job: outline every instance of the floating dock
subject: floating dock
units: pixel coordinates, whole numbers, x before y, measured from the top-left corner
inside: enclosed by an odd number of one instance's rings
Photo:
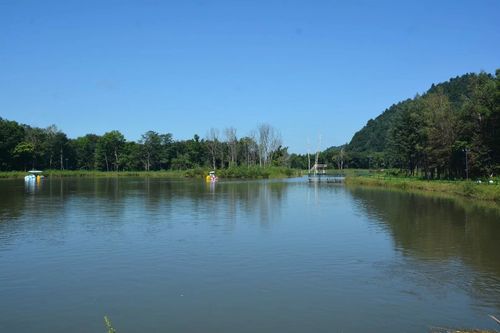
[[[309,183],[343,183],[345,179],[345,177],[341,175],[337,175],[319,174],[313,175],[315,174],[310,174],[309,173],[308,178]]]
[[[308,178],[309,183],[343,183],[346,178],[342,175],[338,174],[334,175],[335,174],[329,174],[326,172],[327,164],[321,164],[315,163],[312,168],[309,169]]]

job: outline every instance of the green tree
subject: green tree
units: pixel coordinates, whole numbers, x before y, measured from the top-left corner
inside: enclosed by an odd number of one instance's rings
[[[165,133],[167,134],[162,134],[160,135],[162,148],[160,158],[160,168],[163,169],[167,169],[171,168],[171,162],[173,158],[177,155],[177,147],[173,139],[173,135],[170,133]]]
[[[20,144],[24,139],[25,134],[24,132],[24,128],[15,121],[10,121],[0,118],[0,170],[12,170],[16,168],[16,162],[14,158],[14,150],[18,144]]]
[[[142,161],[143,154],[142,147],[140,144],[133,142],[126,142],[123,149],[120,159],[120,164],[124,170],[132,171],[135,170],[139,170],[144,167],[143,160]]]
[[[254,138],[249,136],[245,136],[239,140],[239,146],[238,151],[239,155],[240,155],[238,159],[240,163],[248,166],[256,164],[258,153],[258,147],[257,143]]]
[[[160,164],[162,152],[162,138],[157,132],[151,131],[144,133],[139,141],[141,145],[141,159],[143,163],[144,167],[146,171],[154,170],[158,168]]]
[[[68,143],[69,141],[65,133],[61,132],[54,124],[45,129],[45,139],[43,144],[45,148],[46,159],[48,157],[48,162],[49,168],[53,169],[55,162],[54,164],[56,158],[60,169],[64,169],[64,158],[65,154],[68,150]]]
[[[294,153],[292,153],[289,159],[290,167],[296,169],[304,170],[308,169],[308,165],[307,156]]]
[[[285,167],[289,166],[289,160],[288,147],[284,147],[280,146],[276,149],[275,149],[272,155],[272,162],[271,162],[273,166],[280,166]]]
[[[33,170],[35,167],[35,147],[32,143],[23,141],[24,142],[21,142],[17,145],[16,146],[13,151],[13,155],[14,157],[19,159],[24,167],[25,172],[27,168],[27,166],[31,161]]]
[[[447,96],[440,91],[436,93],[428,94],[423,100],[423,118],[425,122],[422,125],[426,133],[426,141],[424,151],[425,162],[424,169],[425,173],[428,178],[433,178],[435,173],[438,179],[443,176],[450,177],[453,172],[451,165],[451,160],[455,149],[454,144],[457,138],[457,118],[452,109],[451,104]]]
[[[33,146],[32,167],[35,168],[35,166],[42,168],[46,166],[45,162],[47,155],[47,134],[45,130],[40,128],[25,126],[25,137],[24,141],[29,143]]]
[[[390,147],[393,158],[400,167],[406,171],[408,175],[414,175],[418,168],[421,160],[426,141],[425,130],[423,130],[424,118],[420,108],[421,99],[418,99],[408,104],[403,112],[398,115],[393,124],[390,134]]]
[[[193,166],[196,167],[202,166],[206,164],[205,158],[205,154],[206,149],[204,146],[204,140],[200,140],[199,136],[195,134],[193,138],[185,142],[186,153]]]
[[[187,154],[181,154],[176,157],[177,158],[172,159],[172,169],[180,170],[192,168],[194,166],[193,165]]]
[[[99,140],[99,136],[92,134],[88,134],[84,136],[76,138],[76,139],[71,141],[70,145],[75,153],[75,160],[76,168],[90,170],[94,168],[96,164],[96,153],[95,155],[97,143]]]
[[[123,135],[119,131],[115,130],[106,133],[100,137],[97,143],[95,152],[96,156],[96,166],[100,169],[104,169],[109,172],[112,166],[115,171],[118,171],[120,166],[120,159],[123,149],[125,145],[125,139]]]

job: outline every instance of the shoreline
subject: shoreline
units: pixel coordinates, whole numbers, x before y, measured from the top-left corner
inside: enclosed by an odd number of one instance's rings
[[[162,178],[181,179],[185,178],[189,179],[204,178],[211,169],[197,168],[196,169],[178,170],[139,171],[108,171],[86,170],[47,170],[42,173],[47,177],[141,177]],[[289,168],[279,167],[266,167],[262,168],[253,166],[251,167],[236,167],[216,170],[217,176],[222,179],[275,179],[296,177],[301,175],[302,171]],[[0,171],[0,179],[23,179],[28,173],[25,171]]]
[[[358,170],[345,170],[345,185],[350,186],[365,186],[395,189],[406,191],[413,191],[444,194],[469,199],[493,202],[500,205],[500,184],[477,183],[472,181],[456,180],[425,180],[407,177],[396,177],[385,175],[371,175],[364,173],[360,174]],[[208,173],[210,169],[196,168],[198,169],[176,170],[142,171],[123,171],[69,170],[44,170],[44,175],[48,177],[119,177],[141,177],[183,179],[196,179],[204,178]],[[306,171],[282,167],[268,167],[262,168],[255,166],[251,167],[237,167],[215,170],[220,179],[283,179],[303,176]],[[24,171],[0,171],[0,179],[22,179],[28,173]]]
[[[421,192],[445,194],[463,198],[477,200],[493,202],[500,205],[500,185],[497,183],[493,184],[483,183],[479,184],[472,181],[467,181],[459,180],[455,181],[433,180],[424,180],[405,177],[363,176],[361,175],[347,175],[345,181],[346,185],[356,185],[396,189],[404,191],[417,191]]]

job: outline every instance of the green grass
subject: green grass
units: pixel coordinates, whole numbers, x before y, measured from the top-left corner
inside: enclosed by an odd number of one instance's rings
[[[113,326],[110,320],[107,316],[104,316],[104,321],[107,332],[108,333],[116,333],[116,331]]]
[[[463,197],[481,200],[488,200],[500,203],[500,185],[497,178],[494,184],[489,184],[485,179],[481,184],[474,181],[454,180],[425,180],[415,177],[411,177],[395,176],[388,172],[369,172],[365,170],[346,170],[346,185],[358,185],[375,186],[398,189],[406,191],[413,190],[450,194]]]
[[[300,171],[289,168],[283,167],[269,167],[261,168],[257,166],[253,166],[249,167],[230,167],[232,168],[218,170],[217,173],[218,177],[223,178],[253,179],[280,178],[287,178],[296,176],[300,176]]]
[[[23,178],[28,174],[26,172],[22,171],[2,171],[4,172],[0,172],[0,178],[9,179]]]
[[[71,170],[45,170],[43,175],[47,177],[154,177],[177,178],[186,177],[185,173],[186,171],[171,170],[165,171],[117,171],[119,172],[112,171],[108,172],[102,171]],[[9,172],[0,172],[0,178],[7,178],[11,179],[22,178],[27,175],[27,172],[19,171],[11,171]]]
[[[204,178],[211,169],[205,168],[195,168],[197,169],[179,170],[145,171],[112,171],[108,172],[102,171],[72,170],[45,170],[43,175],[50,177],[141,177],[172,178],[176,179],[185,178]],[[286,178],[300,175],[299,171],[293,169],[282,167],[267,167],[261,168],[257,166],[240,166],[217,170],[216,171],[217,176],[222,179],[230,178],[241,179],[255,179],[278,178]],[[21,171],[10,171],[8,172],[0,172],[0,178],[9,179],[23,179],[27,172]]]

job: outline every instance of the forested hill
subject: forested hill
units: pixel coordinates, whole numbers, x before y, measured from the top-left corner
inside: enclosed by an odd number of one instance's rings
[[[394,119],[403,112],[414,100],[426,97],[431,94],[440,92],[447,97],[455,110],[458,111],[465,100],[470,99],[474,92],[474,87],[478,85],[478,79],[482,78],[483,83],[494,79],[490,74],[482,73],[478,74],[470,73],[462,76],[458,76],[443,83],[433,84],[427,92],[422,96],[418,95],[413,99],[408,99],[393,105],[387,109],[375,119],[370,119],[362,129],[355,133],[348,146],[348,150],[354,152],[384,152],[389,148],[390,138],[390,130]]]
[[[408,173],[423,172],[427,177],[448,178],[462,177],[465,173],[465,154],[467,150],[470,173],[478,176],[500,171],[500,70],[496,70],[496,76],[482,72],[478,74],[471,73],[451,79],[446,82],[434,85],[425,93],[391,106],[375,119],[369,120],[365,126],[355,134],[346,148],[348,155],[347,161],[350,166],[365,167],[369,164],[373,167],[396,167],[406,169]]]
[[[396,104],[394,104],[375,119],[370,119],[362,129],[355,133],[348,146],[348,150],[354,152],[383,152],[388,145],[388,134],[395,116],[402,112],[407,104],[411,100],[407,100]]]

